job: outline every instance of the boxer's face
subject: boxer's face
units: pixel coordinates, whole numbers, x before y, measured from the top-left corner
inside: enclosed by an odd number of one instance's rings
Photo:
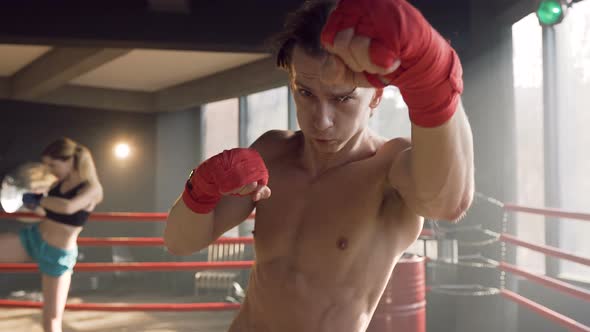
[[[361,133],[368,127],[368,123],[371,113],[378,104],[381,96],[374,88],[362,88],[344,84],[326,84],[320,80],[320,71],[324,58],[311,56],[295,45],[293,52],[291,70],[291,84],[297,109],[297,116],[300,127],[306,138],[318,152],[331,153],[336,152],[343,148],[350,139]]]
[[[46,156],[42,156],[42,162],[49,168],[50,172],[60,180],[64,179],[69,175],[73,168],[73,158],[69,158],[66,160],[56,159]]]

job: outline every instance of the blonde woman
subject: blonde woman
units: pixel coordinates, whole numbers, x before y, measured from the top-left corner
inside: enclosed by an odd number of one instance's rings
[[[43,221],[21,230],[19,234],[0,234],[0,262],[15,262],[32,261],[36,262],[42,275],[43,307],[43,327],[45,332],[61,332],[62,318],[70,286],[72,270],[77,260],[77,239],[92,210],[103,198],[103,190],[98,178],[92,156],[89,149],[68,138],[61,138],[48,145],[42,152],[42,161],[57,178],[47,195],[32,193],[23,194],[23,203],[29,209],[44,217]]]

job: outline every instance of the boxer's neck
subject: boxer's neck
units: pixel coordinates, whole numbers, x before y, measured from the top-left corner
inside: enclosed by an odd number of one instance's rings
[[[315,148],[313,144],[308,139],[304,138],[302,157],[304,167],[308,170],[311,176],[318,176],[332,169],[337,168],[350,163],[370,157],[376,153],[377,146],[374,141],[372,134],[367,127],[355,134],[337,151],[333,152],[322,152]]]

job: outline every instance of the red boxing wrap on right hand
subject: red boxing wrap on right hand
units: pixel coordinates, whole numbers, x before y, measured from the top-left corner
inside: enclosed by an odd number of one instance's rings
[[[456,53],[448,43],[426,20],[418,10],[404,0],[341,0],[336,8],[331,14],[322,32],[321,39],[323,44],[333,45],[337,32],[353,27],[356,35],[362,35],[371,38],[369,50],[372,63],[385,68],[391,67],[398,58],[401,62],[400,67],[392,73],[382,76],[389,84],[397,86],[410,110],[410,120],[421,127],[436,127],[447,121],[455,112],[463,87],[461,63]],[[377,88],[386,87],[380,77],[365,72],[368,81]]]
[[[223,193],[231,192],[244,186],[251,183],[256,182],[260,185],[267,185],[268,181],[268,171],[261,156],[256,150],[249,148],[238,148],[230,150],[226,150],[221,153],[210,158],[204,162],[193,171],[186,183],[182,198],[186,206],[194,212],[203,214],[211,212],[215,207],[221,198]]]

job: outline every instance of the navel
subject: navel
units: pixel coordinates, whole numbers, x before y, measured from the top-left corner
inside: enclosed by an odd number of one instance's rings
[[[344,250],[348,248],[348,239],[345,237],[340,237],[337,242],[337,246],[339,249]]]

